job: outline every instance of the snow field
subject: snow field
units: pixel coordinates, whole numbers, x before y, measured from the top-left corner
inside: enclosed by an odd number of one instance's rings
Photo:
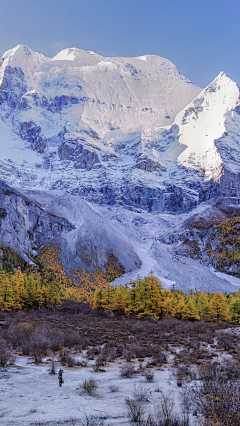
[[[129,425],[127,418],[127,409],[125,398],[133,398],[134,385],[141,385],[152,392],[153,398],[156,405],[160,403],[160,394],[155,390],[160,389],[165,393],[171,392],[171,396],[176,404],[176,411],[179,411],[179,389],[172,379],[168,368],[154,369],[154,379],[153,383],[146,382],[145,376],[138,374],[131,378],[121,378],[119,368],[122,362],[118,361],[104,366],[105,372],[94,373],[91,366],[85,368],[77,367],[71,368],[63,367],[64,384],[59,388],[57,375],[50,375],[48,371],[52,362],[36,365],[29,359],[23,356],[18,356],[14,365],[6,371],[0,372],[1,395],[0,400],[0,425],[4,426],[11,425],[28,425],[38,423],[64,421],[71,419],[84,419],[85,414],[97,416],[106,418],[105,424],[110,426]],[[95,396],[86,395],[78,388],[85,379],[95,378],[98,385]],[[150,402],[143,403],[145,412],[154,414],[152,406]],[[119,386],[119,392],[111,392],[108,387],[112,385]]]

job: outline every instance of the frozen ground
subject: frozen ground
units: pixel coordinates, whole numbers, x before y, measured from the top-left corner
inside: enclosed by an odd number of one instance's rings
[[[64,367],[64,385],[59,388],[57,375],[49,375],[50,362],[36,366],[28,357],[18,356],[15,364],[6,371],[0,372],[0,384],[1,388],[0,405],[0,426],[15,425],[25,425],[74,419],[83,420],[86,414],[106,418],[105,425],[129,425],[127,418],[127,407],[125,403],[125,397],[133,398],[134,384],[141,384],[152,392],[153,398],[156,405],[160,402],[160,393],[155,390],[159,388],[164,392],[170,392],[176,404],[176,411],[179,411],[179,390],[167,367],[155,370],[154,383],[148,383],[143,375],[138,374],[132,378],[121,378],[119,370],[120,361],[104,366],[105,372],[94,373],[92,367],[78,367],[70,368]],[[79,387],[82,381],[94,377],[98,385],[95,396],[87,396],[80,392]],[[146,413],[153,413],[153,408],[150,402],[144,402],[144,409]],[[119,386],[119,392],[111,392],[108,388],[112,385]]]

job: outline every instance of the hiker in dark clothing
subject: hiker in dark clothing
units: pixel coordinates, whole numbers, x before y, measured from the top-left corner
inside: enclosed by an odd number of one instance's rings
[[[59,384],[60,388],[64,382],[63,379],[63,371],[61,368],[58,373]]]

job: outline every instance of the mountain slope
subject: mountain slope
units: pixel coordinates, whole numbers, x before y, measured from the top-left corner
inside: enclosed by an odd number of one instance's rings
[[[92,52],[86,52],[76,49],[69,49],[60,53],[53,59],[45,58],[25,46],[19,46],[4,54],[1,61],[0,112],[1,152],[0,156],[2,177],[19,187],[54,189],[65,189],[73,193],[77,193],[95,202],[111,204],[118,203],[151,209],[152,199],[161,197],[161,191],[152,191],[153,181],[159,186],[164,168],[158,158],[150,159],[145,144],[145,134],[142,129],[172,124],[177,113],[201,91],[178,72],[177,68],[169,61],[153,55],[135,58],[104,58]],[[171,129],[172,138],[176,137],[176,131]],[[142,188],[147,188],[142,195]],[[156,211],[161,206],[154,206]]]
[[[34,52],[25,46],[20,45],[2,55],[0,72],[0,167],[2,178],[14,185],[22,188],[55,189],[66,190],[99,204],[124,205],[135,209],[176,213],[193,209],[202,201],[209,199],[227,190],[229,178],[234,186],[239,167],[238,153],[239,147],[235,137],[239,131],[239,91],[237,85],[222,72],[206,89],[201,90],[180,74],[175,66],[167,60],[153,55],[131,58],[105,58],[92,52],[86,52],[79,49],[66,49],[51,59]],[[233,174],[229,171],[234,160]],[[230,152],[234,151],[234,159]]]
[[[178,255],[188,255],[182,245],[190,224],[202,217],[207,221],[214,218],[226,219],[227,197],[230,197],[232,205],[237,205],[240,194],[240,108],[239,87],[222,71],[208,87],[201,90],[184,77],[170,61],[153,55],[130,58],[105,58],[95,53],[74,48],[64,50],[51,59],[35,52],[25,46],[20,45],[4,54],[0,61],[0,167],[1,179],[10,185],[6,191],[1,183],[1,242],[20,251],[26,256],[27,252],[36,253],[44,243],[56,244],[67,269],[80,267],[90,271],[105,265],[110,256],[114,255],[127,274],[116,282],[137,277],[137,273],[148,274],[152,268],[166,287],[215,291],[232,291],[240,282],[237,278],[233,281],[227,275],[220,276],[199,262],[199,258],[185,259]],[[190,241],[195,244],[199,236]],[[237,211],[235,207],[230,215]]]

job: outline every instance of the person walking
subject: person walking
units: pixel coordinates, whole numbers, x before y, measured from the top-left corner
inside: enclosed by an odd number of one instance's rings
[[[63,371],[61,368],[58,373],[59,384],[60,388],[64,382],[63,379]]]

